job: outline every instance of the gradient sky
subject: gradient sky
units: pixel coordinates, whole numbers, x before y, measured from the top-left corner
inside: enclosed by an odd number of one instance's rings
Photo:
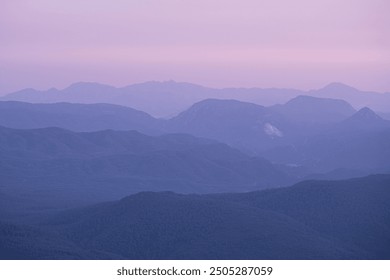
[[[177,80],[217,87],[286,87],[303,89],[318,88],[335,81],[343,82],[364,90],[390,91],[390,3],[385,0],[220,0],[29,0],[0,0],[0,95],[27,87],[42,89],[53,87],[62,88],[76,81],[93,81],[119,86],[151,80]]]

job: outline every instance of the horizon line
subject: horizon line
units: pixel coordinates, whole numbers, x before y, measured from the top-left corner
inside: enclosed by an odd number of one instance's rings
[[[306,89],[302,89],[291,87],[280,87],[274,86],[270,87],[252,86],[244,87],[246,86],[237,86],[217,87],[204,85],[199,83],[195,83],[182,81],[178,81],[173,79],[167,80],[149,80],[132,83],[127,84],[123,86],[119,86],[107,83],[100,82],[96,81],[81,81],[73,82],[64,87],[56,87],[54,86],[45,88],[25,87],[18,90],[10,91],[11,92],[0,93],[0,97],[4,97],[10,94],[26,90],[33,90],[37,91],[42,92],[53,90],[62,91],[73,86],[80,84],[92,84],[111,87],[117,89],[122,89],[128,87],[147,84],[149,83],[164,84],[182,84],[189,85],[211,89],[219,90],[232,89],[262,89],[260,90],[268,89],[291,90],[306,92],[310,92],[319,90],[324,89],[331,86],[338,86],[352,89],[363,92],[377,93],[382,94],[390,93],[390,91],[384,91],[384,92],[372,90],[362,90],[358,88],[342,82],[330,82],[322,86],[316,88]]]

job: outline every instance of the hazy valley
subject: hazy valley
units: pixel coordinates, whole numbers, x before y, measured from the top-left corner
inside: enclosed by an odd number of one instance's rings
[[[0,102],[0,258],[8,259],[389,259],[390,211],[388,202],[390,193],[390,121],[385,118],[390,110],[389,94],[364,92],[336,83],[319,90],[304,92],[296,90],[262,89],[214,89],[183,83],[168,82],[164,83],[151,82],[121,88],[89,83],[77,83],[63,90],[36,91],[31,89],[6,95]]]

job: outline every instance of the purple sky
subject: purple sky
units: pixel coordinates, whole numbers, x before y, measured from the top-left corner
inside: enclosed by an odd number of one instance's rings
[[[222,0],[6,0],[0,0],[0,94],[28,87],[43,89],[54,87],[62,88],[76,81],[94,81],[119,86],[151,80],[177,80],[217,87],[289,87],[302,89],[317,88],[334,81],[346,83],[364,90],[390,91],[390,21],[389,16],[390,2],[386,0]]]

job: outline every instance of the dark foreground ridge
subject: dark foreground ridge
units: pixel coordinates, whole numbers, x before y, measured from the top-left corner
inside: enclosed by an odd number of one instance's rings
[[[6,223],[0,223],[0,258],[5,259],[142,259],[390,259],[390,175],[372,175],[367,177],[340,181],[306,181],[287,188],[282,188],[249,193],[231,194],[186,195],[169,192],[144,192],[129,196],[118,201],[100,204],[85,208],[67,211],[56,215],[38,226],[17,226]]]

